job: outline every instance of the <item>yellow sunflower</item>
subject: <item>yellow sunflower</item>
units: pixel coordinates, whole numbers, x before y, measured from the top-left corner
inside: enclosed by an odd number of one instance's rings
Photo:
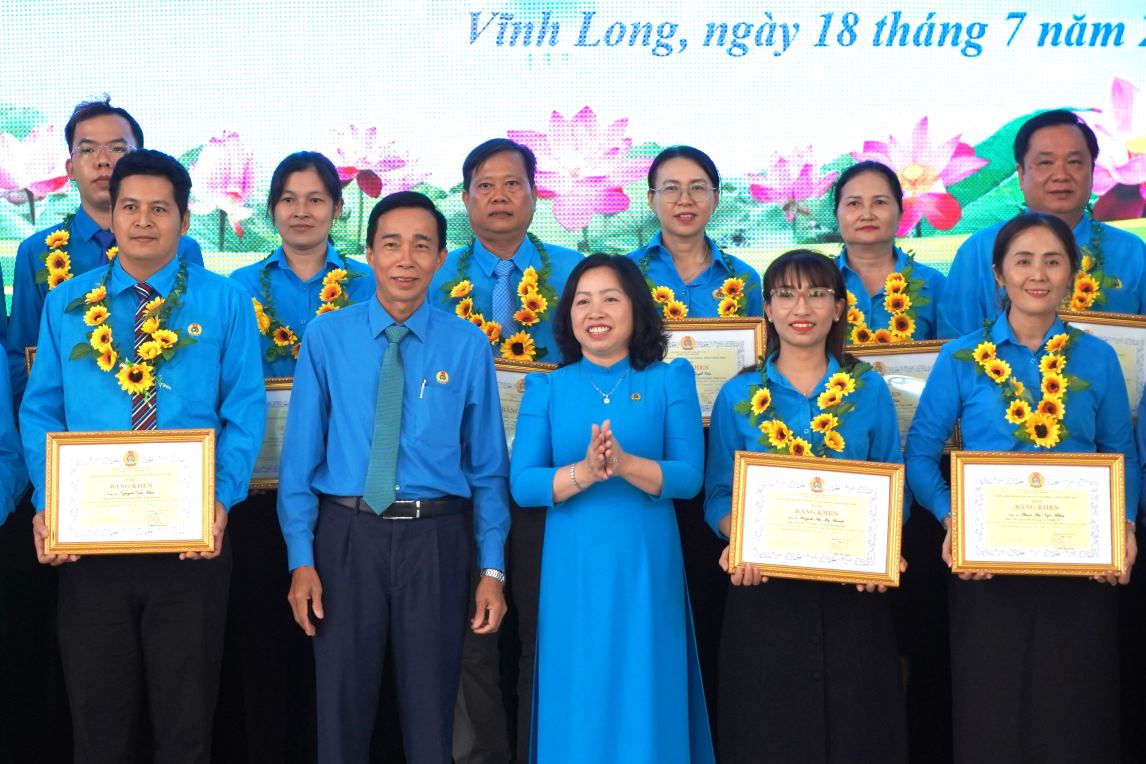
[[[69,231],[63,229],[50,232],[45,239],[46,246],[50,249],[59,249],[65,246],[69,243],[70,237]]]
[[[152,360],[161,354],[164,348],[158,341],[151,340],[142,343],[136,351],[139,357],[143,360],[148,361]]]
[[[829,388],[819,395],[817,399],[817,405],[822,409],[832,408],[840,404],[843,399],[843,395],[839,389]]]
[[[335,268],[328,272],[324,277],[322,282],[324,286],[336,285],[348,276],[347,270],[340,268]]]
[[[336,311],[340,309],[340,306],[330,303],[323,303],[316,311],[316,315],[321,315],[330,312]]]
[[[49,272],[58,271],[67,271],[70,267],[70,259],[68,255],[61,251],[51,251],[45,260],[45,264]]]
[[[824,444],[826,448],[838,452],[842,452],[845,447],[845,441],[838,431],[833,430],[824,433]]]
[[[450,292],[450,297],[455,299],[467,297],[472,291],[472,283],[468,280],[463,280],[455,285]]]
[[[513,319],[522,326],[532,326],[537,324],[540,320],[536,313],[532,310],[528,308],[522,308],[514,313]]]
[[[1069,339],[1069,335],[1066,333],[1061,333],[1051,337],[1046,343],[1045,348],[1049,353],[1059,353],[1064,349]]]
[[[852,344],[870,344],[873,340],[873,334],[866,326],[857,326],[851,331],[850,339]]]
[[[765,434],[770,445],[775,448],[786,448],[788,443],[792,437],[791,431],[781,420],[770,420],[761,424],[761,429]]]
[[[1069,308],[1074,311],[1080,311],[1087,310],[1093,305],[1093,298],[1092,296],[1076,293],[1070,298],[1069,304]]]
[[[899,338],[909,338],[914,334],[915,326],[913,319],[904,314],[891,317],[890,328],[895,335]]]
[[[110,346],[102,351],[96,361],[98,367],[104,372],[109,372],[113,369],[118,357],[117,353]]]
[[[982,366],[984,370],[991,379],[997,382],[1004,382],[1011,375],[1011,369],[1008,363],[1000,359],[993,359]]]
[[[893,293],[886,296],[884,302],[884,307],[889,313],[896,314],[904,312],[911,307],[911,300],[907,295]]]
[[[667,320],[680,320],[686,318],[688,314],[686,306],[678,300],[673,300],[664,305],[664,315]]]
[[[886,329],[878,329],[872,335],[875,343],[884,344],[891,343],[894,339],[891,332]]]
[[[1046,355],[1040,360],[1039,367],[1040,373],[1044,375],[1052,373],[1061,373],[1064,369],[1066,360],[1064,356],[1060,354],[1052,353]]]
[[[107,308],[101,305],[95,305],[88,309],[84,315],[83,320],[86,325],[93,327],[98,326],[106,320],[109,314]]]
[[[856,308],[849,308],[847,312],[847,322],[852,325],[862,325],[866,323],[864,314]]]
[[[830,390],[832,389],[837,390],[843,395],[849,394],[855,390],[856,386],[854,378],[848,372],[838,371],[829,378],[826,384],[826,388]]]
[[[152,334],[160,329],[160,322],[156,317],[146,318],[141,327],[141,331],[146,334]],[[264,323],[269,328],[270,318],[263,314],[257,317],[257,319],[261,333],[265,333]]]
[[[672,301],[675,296],[673,290],[664,286],[657,286],[650,291],[655,303],[666,304]]]
[[[1026,431],[1031,440],[1035,445],[1046,448],[1051,448],[1058,444],[1061,430],[1057,422],[1044,414],[1035,412],[1030,415],[1025,422]]]
[[[472,323],[480,328],[486,323],[483,314],[474,312],[465,318]]]
[[[529,280],[523,278],[523,280],[519,282],[517,289],[517,293],[519,297],[523,298],[531,291],[537,291],[537,282]]]
[[[1080,273],[1075,277],[1074,290],[1075,294],[1092,295],[1098,293],[1098,282],[1091,276],[1085,273]]]
[[[902,295],[906,293],[907,287],[906,279],[899,274],[890,274],[885,284],[885,292],[889,295]]]
[[[280,347],[286,347],[292,345],[297,342],[297,338],[292,330],[285,326],[281,326],[276,328],[272,336],[273,342]],[[155,337],[158,341],[158,332]]]
[[[538,314],[542,313],[548,308],[548,301],[538,292],[534,290],[530,290],[522,299],[522,306],[525,308]]]
[[[110,326],[105,325],[97,328],[90,334],[89,343],[93,349],[102,353],[111,348],[113,340]]]
[[[846,300],[848,307],[853,307],[857,304],[857,300],[854,294],[849,290],[847,292]]]
[[[143,362],[123,364],[116,376],[119,386],[125,391],[132,395],[141,394],[151,389],[154,384],[153,368],[150,364]]]
[[[494,322],[483,322],[480,326],[481,330],[486,334],[487,338],[491,344],[498,342],[501,335],[501,326],[498,322]]]
[[[144,308],[146,313],[153,313],[159,309],[164,304],[165,300],[162,296],[157,296],[145,304]]]
[[[119,248],[118,246],[113,246],[108,248],[105,252],[105,256],[109,261],[113,260],[118,256]]]
[[[1080,268],[1082,272],[1088,273],[1093,270],[1096,261],[1092,255],[1087,254],[1082,257]]]
[[[1041,385],[1041,391],[1044,397],[1061,397],[1068,385],[1067,381],[1061,374],[1055,373],[1044,374]]]
[[[1012,378],[1011,382],[1013,390],[1013,394],[1017,396],[1023,396],[1025,393],[1025,387],[1022,382],[1021,382],[1016,379]]]
[[[818,433],[825,433],[835,429],[839,425],[839,421],[837,417],[830,413],[822,413],[811,419],[811,429]]]
[[[1005,417],[1008,422],[1016,425],[1024,423],[1030,415],[1030,408],[1026,401],[1015,399],[1009,403]]]
[[[789,444],[788,448],[791,455],[796,456],[808,456],[811,451],[811,444],[802,438],[796,437]]]
[[[102,285],[99,285],[86,293],[84,299],[85,303],[91,305],[104,300],[107,294],[106,287]]]
[[[721,287],[722,296],[735,298],[741,296],[744,292],[745,283],[743,279],[733,277],[725,280]]]
[[[1061,420],[1065,412],[1065,407],[1062,401],[1056,398],[1043,398],[1038,405],[1037,412],[1055,420]]]
[[[736,316],[739,311],[739,305],[735,297],[726,296],[721,299],[717,307],[718,316],[723,317],[729,317]]]
[[[977,363],[982,364],[990,360],[996,359],[996,347],[993,343],[987,342],[983,342],[976,346],[972,353],[972,357]]]
[[[765,412],[770,407],[771,401],[771,396],[770,391],[766,388],[761,388],[753,394],[750,405],[752,414],[758,416]]]
[[[529,265],[523,272],[522,279],[523,282],[528,282],[535,285],[538,283],[539,277],[534,267]]]
[[[472,298],[466,297],[458,302],[455,308],[455,312],[458,317],[465,318],[470,318],[473,312],[473,302]]]
[[[49,273],[49,275],[47,283],[49,290],[54,289],[64,282],[72,278],[72,274],[64,271],[54,271]]]
[[[512,360],[523,360],[528,361],[533,360],[536,353],[535,344],[533,340],[526,332],[522,331],[515,334],[504,341],[501,349],[502,357]]]
[[[338,299],[343,293],[342,287],[336,283],[324,285],[320,293],[320,299],[325,302],[330,302]]]

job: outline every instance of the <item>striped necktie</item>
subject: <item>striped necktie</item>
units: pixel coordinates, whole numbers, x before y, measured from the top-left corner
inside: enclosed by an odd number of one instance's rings
[[[514,311],[511,291],[511,279],[516,267],[512,260],[499,259],[494,269],[495,281],[492,294],[493,319],[501,326],[501,337],[509,337],[516,332],[516,324],[513,318]]]
[[[132,400],[131,420],[133,430],[148,430],[155,429],[157,425],[157,411],[155,386],[144,393],[133,395]],[[136,362],[140,360],[138,352],[141,345],[148,340],[149,336],[142,330],[147,314],[145,307],[152,297],[152,289],[147,283],[141,282],[133,286],[138,298],[134,329],[134,353]]]
[[[409,328],[399,325],[392,325],[383,330],[388,343],[382,362],[376,401],[373,435],[363,497],[376,514],[381,514],[396,500],[396,465],[398,456],[401,427],[404,386],[404,369],[399,345],[410,332]]]

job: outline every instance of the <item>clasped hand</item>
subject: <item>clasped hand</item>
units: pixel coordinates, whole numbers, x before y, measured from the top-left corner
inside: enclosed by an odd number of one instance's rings
[[[628,457],[613,434],[610,420],[606,419],[599,425],[593,424],[584,462],[588,468],[589,480],[594,483],[603,481],[615,476],[624,476],[628,461]]]

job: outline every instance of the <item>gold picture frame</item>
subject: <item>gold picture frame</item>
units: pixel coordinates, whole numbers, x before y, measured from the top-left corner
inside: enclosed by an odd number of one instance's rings
[[[293,377],[266,377],[265,381],[266,397],[266,419],[263,442],[256,460],[249,486],[251,490],[272,490],[277,489],[283,437],[293,384]]]
[[[951,455],[951,548],[953,573],[983,573],[1021,575],[1088,576],[1121,573],[1125,566],[1125,531],[1124,458],[1122,454],[1098,453],[953,451]],[[1015,544],[1019,532],[1034,542],[1043,539],[1045,543]]]
[[[899,586],[903,518],[904,466],[899,464],[736,451],[734,465],[729,560],[731,566],[754,564],[764,576],[831,582]]]
[[[24,350],[26,373],[30,375],[37,348],[36,346],[27,346]]]
[[[80,554],[118,554],[214,552],[215,472],[215,433],[213,429],[158,430],[48,433],[46,442],[45,521],[49,533],[44,546],[49,553]]]
[[[538,372],[548,373],[559,367],[554,363],[495,358],[495,370],[507,446],[511,451],[513,443],[521,400],[524,393],[524,379],[529,373]]]
[[[761,317],[730,317],[726,318],[700,318],[665,321],[665,330],[669,337],[666,361],[679,357],[688,359],[694,369],[704,426],[708,428],[716,397],[723,384],[746,368],[756,366],[766,351],[766,333],[764,321]]]
[[[1126,383],[1132,419],[1136,419],[1146,379],[1146,316],[1134,314],[1110,313],[1095,311],[1084,311],[1078,312],[1060,311],[1059,317],[1065,323],[1104,340],[1114,348]]]

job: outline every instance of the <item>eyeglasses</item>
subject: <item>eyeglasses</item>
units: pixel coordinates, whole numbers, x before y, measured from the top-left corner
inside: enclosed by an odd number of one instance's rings
[[[818,308],[829,306],[835,301],[835,289],[820,287],[814,287],[803,290],[787,287],[781,287],[770,290],[770,301],[777,306],[785,308],[794,307],[802,296],[808,306]]]
[[[74,149],[73,154],[78,157],[84,159],[94,159],[100,152],[105,153],[110,157],[117,160],[121,158],[132,150],[126,143],[100,144],[82,144]]]
[[[687,193],[688,197],[693,200],[702,199],[709,194],[715,191],[714,187],[706,183],[698,181],[690,184],[686,188],[674,183],[669,183],[658,189],[652,189],[653,192],[660,194],[662,199],[667,203],[674,203],[680,200],[683,194]]]

